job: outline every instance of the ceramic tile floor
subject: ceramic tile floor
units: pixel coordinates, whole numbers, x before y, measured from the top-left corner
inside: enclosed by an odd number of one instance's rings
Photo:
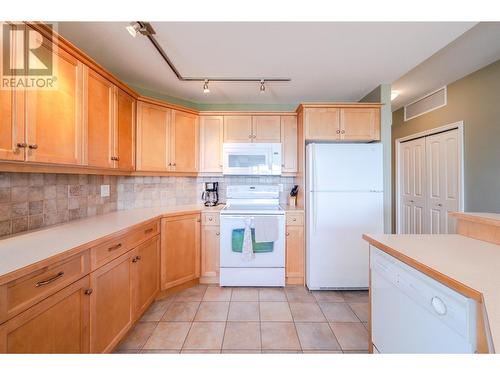
[[[116,353],[366,353],[368,333],[366,327],[368,312],[368,293],[364,291],[349,291],[341,292],[333,291],[311,292],[301,286],[292,286],[284,288],[223,288],[216,286],[198,285],[156,302],[149,308],[116,349]]]

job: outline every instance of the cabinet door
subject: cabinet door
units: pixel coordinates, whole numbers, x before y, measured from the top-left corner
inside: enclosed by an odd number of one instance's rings
[[[377,108],[342,108],[340,115],[340,131],[342,140],[355,141],[365,141],[380,140],[380,110]]]
[[[86,82],[86,91],[85,95],[86,107],[86,125],[87,161],[89,166],[104,168],[111,168],[115,165],[112,159],[113,155],[113,135],[114,131],[113,118],[114,85],[109,81],[91,69],[86,68],[85,80]]]
[[[129,171],[133,171],[135,168],[135,114],[136,100],[133,98],[122,90],[115,87],[115,124],[114,151],[114,155],[117,159],[115,163],[115,167],[120,170]]]
[[[172,116],[170,136],[171,142],[170,161],[173,167],[171,170],[178,172],[198,172],[199,148],[199,127],[198,116],[190,113],[174,110],[172,112]]]
[[[203,225],[202,228],[201,257],[201,278],[211,278],[207,281],[214,282],[218,282],[219,271],[220,245],[220,226],[207,225]]]
[[[133,291],[134,311],[133,315],[135,319],[141,316],[154,299],[160,287],[160,237],[157,236],[139,246],[134,250],[135,255],[132,259],[133,265]]]
[[[200,273],[200,214],[193,215],[184,215],[166,218],[162,219],[161,239],[161,284],[163,290],[181,284],[199,277]]]
[[[82,163],[83,131],[82,123],[83,117],[83,92],[82,88],[83,78],[83,64],[59,47],[52,52],[51,42],[44,38],[41,46],[37,49],[37,53],[53,54],[54,67],[58,67],[54,73],[57,78],[55,89],[26,90],[26,121],[28,150],[26,160],[34,162],[78,165]]]
[[[137,105],[138,109],[137,134],[137,170],[142,171],[161,171],[165,172],[170,170],[169,161],[169,132],[171,112],[169,109],[162,107],[139,102]]]
[[[4,89],[0,91],[0,159],[5,160],[24,160],[25,156],[25,149],[23,145],[25,141],[24,114],[24,91],[20,88],[11,88],[10,90]],[[18,44],[15,39],[19,35],[14,32],[10,34],[10,56],[11,61],[17,59],[17,56],[22,55],[22,49],[15,48]],[[12,25],[13,29],[20,26]],[[1,25],[6,27],[6,24]]]
[[[84,277],[49,297],[1,325],[0,326],[0,353],[89,353],[89,304],[90,300],[89,277]]]
[[[222,173],[222,150],[223,140],[223,116],[200,116],[200,172]]]
[[[252,142],[252,116],[224,116],[224,142],[229,143],[248,142]]]
[[[298,150],[297,141],[297,116],[281,116],[281,127],[282,159],[282,172],[287,173],[297,173],[297,154]]]
[[[90,352],[95,353],[110,352],[124,335],[130,327],[132,323],[132,284],[131,271],[132,259],[131,255],[127,253],[93,272],[90,275],[92,289],[90,311]]]
[[[303,284],[304,278],[304,230],[303,226],[286,226],[286,264],[285,268],[287,283],[290,284]]]
[[[306,108],[304,112],[305,118],[305,140],[336,140],[340,139],[339,116],[339,108]]]
[[[253,142],[266,143],[281,143],[281,129],[280,116],[252,116],[252,121],[253,129],[252,136]]]

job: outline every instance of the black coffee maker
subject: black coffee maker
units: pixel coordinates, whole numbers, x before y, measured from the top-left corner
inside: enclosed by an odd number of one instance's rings
[[[201,197],[203,201],[205,206],[216,206],[218,203],[218,182],[205,182],[205,189],[202,194],[202,197]]]

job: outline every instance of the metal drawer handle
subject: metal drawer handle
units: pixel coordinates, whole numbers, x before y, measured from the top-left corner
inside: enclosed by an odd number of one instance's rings
[[[291,234],[288,232],[287,231],[286,236],[289,236]]]
[[[207,220],[212,221],[213,221],[213,218],[211,217]]]
[[[36,144],[30,144],[28,147],[31,149],[36,150],[38,147],[38,145]]]
[[[119,243],[116,245],[112,246],[108,248],[108,251],[113,251],[118,249],[122,247],[122,245],[123,244]]]
[[[292,217],[292,221],[296,222],[294,221],[298,220],[294,217],[293,219]]]
[[[54,276],[46,280],[40,281],[35,284],[35,287],[39,287],[44,286],[51,283],[60,278],[63,277],[64,273],[65,272],[61,271]]]
[[[141,257],[139,256],[137,256],[133,258],[132,261],[134,263],[139,262],[137,261],[141,260]]]
[[[216,236],[219,236],[220,234],[220,232],[216,232]]]
[[[151,233],[153,230],[153,228],[149,228],[145,230],[145,234]]]
[[[93,289],[91,288],[89,288],[85,290],[84,294],[87,295],[91,295],[93,291]]]

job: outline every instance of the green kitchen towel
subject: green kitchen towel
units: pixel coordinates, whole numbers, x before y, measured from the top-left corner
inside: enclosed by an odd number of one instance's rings
[[[255,243],[255,229],[251,229],[252,244],[253,252],[256,253],[265,253],[272,252],[274,248],[274,242],[269,242]],[[232,229],[232,251],[241,253],[242,252],[244,232],[244,228],[240,229]]]

